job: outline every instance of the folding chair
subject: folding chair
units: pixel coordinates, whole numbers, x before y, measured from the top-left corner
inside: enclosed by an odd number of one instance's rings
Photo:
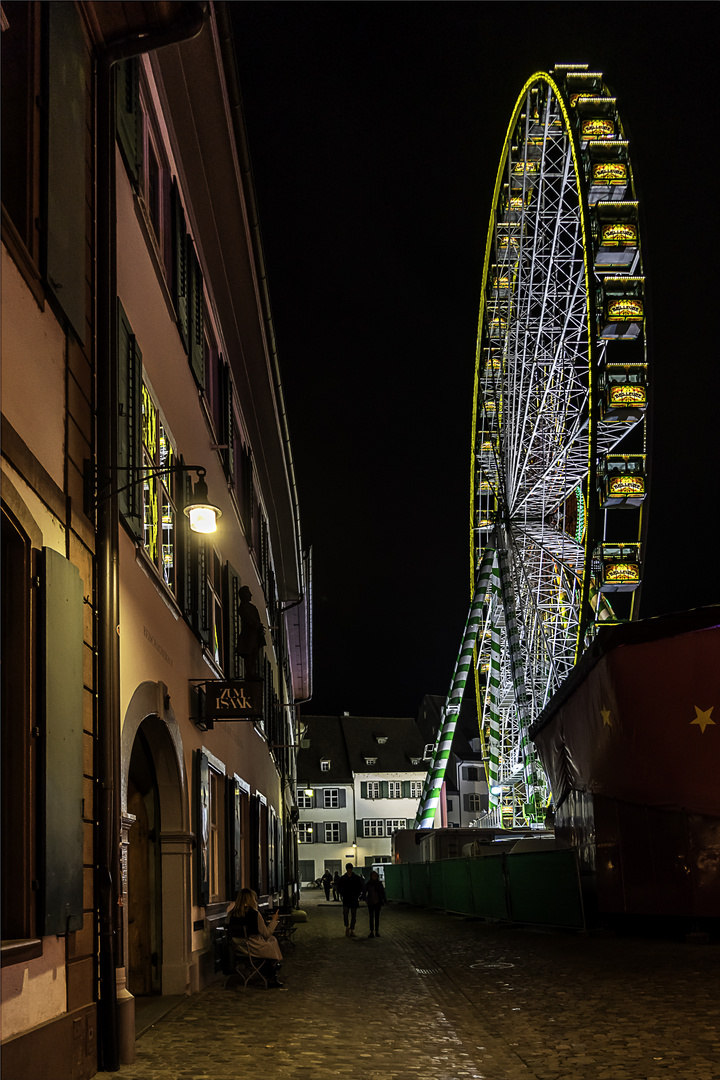
[[[264,963],[262,959],[254,957],[250,952],[247,931],[244,931],[244,938],[232,937],[230,941],[233,954],[234,970],[228,977],[225,983],[226,988],[230,979],[237,975],[243,980],[243,987],[246,988],[251,979],[256,975],[262,980],[263,984],[267,989],[268,981],[262,969]],[[245,971],[241,969],[241,964],[245,965]]]

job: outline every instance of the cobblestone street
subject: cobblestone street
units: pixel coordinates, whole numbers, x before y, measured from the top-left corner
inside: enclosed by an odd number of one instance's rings
[[[283,990],[266,990],[252,982],[247,989],[222,979],[198,995],[185,999],[137,1041],[137,1062],[105,1076],[126,1080],[232,1080],[243,1077],[304,1078],[361,1077],[365,1080],[702,1080],[720,1079],[720,945],[542,931],[487,923],[393,903],[382,910],[381,938],[369,940],[366,908],[361,905],[355,939],[344,937],[340,904],[320,902],[316,891],[302,894],[309,922],[300,926],[281,973]]]

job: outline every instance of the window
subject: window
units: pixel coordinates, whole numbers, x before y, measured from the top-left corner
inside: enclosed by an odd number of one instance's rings
[[[367,799],[376,799],[380,798],[380,781],[371,781],[367,783]]]
[[[147,472],[159,469],[169,470],[156,476],[146,476],[143,482],[143,543],[148,556],[168,587],[175,593],[176,589],[176,522],[175,475],[171,470],[175,462],[176,455],[166,429],[161,421],[158,409],[147,386],[142,384],[142,420],[143,466]]]
[[[385,835],[384,828],[384,821],[381,819],[367,819],[363,821],[363,837],[382,837]]]
[[[143,84],[140,88],[140,107],[142,118],[142,160],[139,177],[147,215],[157,243],[157,249],[169,280],[172,272],[172,264],[170,248],[170,178],[157,128],[151,109],[147,87]]]
[[[364,760],[367,766],[373,766],[377,764],[378,758],[375,756],[365,756]]]
[[[297,805],[300,809],[309,809],[313,807],[314,801],[314,795],[311,789],[298,788],[296,797]]]
[[[298,837],[299,843],[312,843],[314,838],[313,833],[314,825],[311,823],[300,822],[298,826]]]
[[[393,832],[406,827],[406,823],[405,819],[386,819],[385,823],[386,829],[386,835],[390,836]]]
[[[341,832],[340,823],[336,822],[330,822],[324,824],[324,835],[325,843],[339,843],[341,840]]]
[[[423,781],[410,781],[410,797],[419,799],[422,795],[423,785]]]
[[[448,812],[452,812],[453,810],[453,800],[447,798],[446,803],[446,807]]]
[[[401,798],[402,794],[402,783],[399,781],[390,781],[388,784],[388,798]]]
[[[466,809],[471,812],[479,812],[481,809],[481,795],[477,793],[468,793],[465,797],[466,805]]]
[[[209,775],[210,782],[209,837],[208,867],[209,873],[209,898],[211,903],[218,902],[223,898],[224,890],[224,824],[225,816],[224,777],[211,769]]]
[[[482,780],[480,769],[477,767],[465,767],[463,770],[465,780],[476,782]]]
[[[320,765],[321,771],[325,772],[329,772],[331,763],[330,759],[321,759]]]
[[[223,649],[223,640],[222,570],[220,558],[217,552],[213,549],[207,551],[206,563],[208,575],[207,579],[208,593],[208,609],[210,624],[210,650],[215,662],[220,668],[224,668]]]
[[[340,804],[338,789],[330,788],[326,788],[323,793],[323,804],[325,808],[338,808]]]

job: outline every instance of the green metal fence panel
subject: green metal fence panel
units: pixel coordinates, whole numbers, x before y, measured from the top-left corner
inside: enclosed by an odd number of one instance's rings
[[[510,917],[513,921],[580,928],[585,926],[576,855],[575,851],[567,849],[547,852],[529,852],[510,855],[505,859],[510,895]]]
[[[385,881],[384,880],[386,896],[388,900],[403,900],[403,865],[399,864],[386,864],[384,869]]]
[[[449,911],[467,914],[472,914],[472,895],[468,867],[469,859],[455,859],[453,860],[444,860],[440,863],[443,874],[445,898],[445,909]]]
[[[410,888],[409,899],[411,903],[417,906],[429,906],[429,864],[423,863],[414,863],[410,864]]]
[[[410,878],[410,864],[402,864],[402,899],[407,902],[410,902],[411,895]]]
[[[472,894],[472,913],[485,918],[501,920],[508,920],[510,916],[508,906],[507,888],[504,863],[506,858],[500,854],[468,860],[468,869]]]
[[[445,896],[442,866],[440,863],[428,863],[429,873],[429,903],[431,907],[445,910]]]

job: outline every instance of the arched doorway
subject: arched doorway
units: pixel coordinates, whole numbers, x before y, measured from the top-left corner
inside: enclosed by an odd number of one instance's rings
[[[125,963],[128,989],[135,996],[183,994],[191,988],[191,865],[193,837],[189,827],[189,806],[181,735],[170,704],[167,687],[162,682],[139,684],[126,710],[122,733],[123,841],[126,859],[125,892]]]
[[[158,784],[149,743],[142,724],[136,736],[130,760],[127,794],[127,812],[136,819],[129,831],[127,859],[127,923],[128,927],[127,942],[128,955],[127,982],[128,989],[135,997],[161,993],[162,931],[162,867],[160,855],[161,816]]]

